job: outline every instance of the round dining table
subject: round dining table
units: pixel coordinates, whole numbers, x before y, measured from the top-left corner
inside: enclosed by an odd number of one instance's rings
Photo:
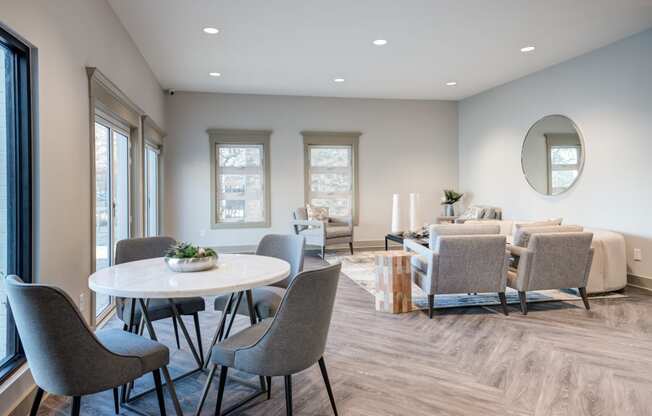
[[[227,337],[242,298],[246,296],[252,326],[256,321],[256,315],[253,308],[252,289],[277,283],[290,275],[290,264],[283,260],[271,257],[243,254],[220,254],[216,267],[209,270],[198,272],[175,272],[168,267],[163,257],[124,263],[99,270],[89,276],[89,288],[97,293],[115,297],[132,299],[130,316],[132,320],[128,325],[129,330],[137,329],[140,324],[133,322],[137,302],[141,312],[141,328],[147,327],[151,339],[158,340],[148,315],[147,306],[150,299],[168,299],[173,316],[178,323],[198,365],[197,369],[187,373],[177,379],[203,369],[206,363],[203,359],[203,354],[198,354],[173,300],[181,298],[230,294],[229,298],[221,315],[220,321],[208,351],[210,351],[215,343]],[[169,370],[165,366],[162,370],[164,378],[178,416],[183,415]],[[261,393],[265,388],[264,378],[261,378]],[[227,314],[231,315],[230,323],[226,326]],[[150,390],[133,397],[132,400],[151,391]]]

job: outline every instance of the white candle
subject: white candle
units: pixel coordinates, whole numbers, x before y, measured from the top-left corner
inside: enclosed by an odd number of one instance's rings
[[[391,233],[397,233],[401,231],[400,224],[400,205],[399,194],[393,194],[392,203],[392,212]]]
[[[410,193],[409,197],[410,203],[410,209],[409,213],[410,225],[409,230],[413,232],[417,231],[419,228],[419,223],[420,225],[419,218],[418,205],[419,195],[415,193]]]

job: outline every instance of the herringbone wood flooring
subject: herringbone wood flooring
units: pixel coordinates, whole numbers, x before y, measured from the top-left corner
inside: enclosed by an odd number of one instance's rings
[[[652,297],[640,290],[627,288],[628,298],[591,301],[592,311],[585,311],[580,302],[532,304],[528,316],[523,316],[510,306],[510,316],[506,317],[493,308],[470,308],[441,311],[430,321],[424,313],[393,315],[374,312],[372,296],[343,276],[340,282],[325,359],[328,367],[340,415],[381,416],[407,415],[556,416],[560,415],[645,416],[652,414]],[[332,415],[317,365],[294,377],[294,415]],[[274,380],[272,400],[258,400],[235,415],[285,415],[282,379]],[[190,353],[175,349],[169,320],[154,324],[160,336],[173,352],[172,373],[192,365]],[[203,375],[176,383],[185,413],[192,414],[205,379]],[[112,394],[108,392],[82,398],[82,414],[112,414]],[[69,412],[69,399],[49,396],[39,414],[63,414]],[[230,382],[225,397],[227,406],[250,392],[249,388]],[[204,345],[208,343],[218,315],[207,311],[202,317]],[[154,395],[138,402],[138,407],[151,414],[158,413]],[[213,389],[204,408],[204,414],[213,414],[217,383],[213,383]],[[306,267],[315,267],[321,261],[308,257]],[[151,385],[151,376],[137,383],[137,387]],[[247,318],[238,318],[239,326],[247,325]],[[168,415],[173,408],[168,401]],[[123,415],[134,414],[122,409]]]

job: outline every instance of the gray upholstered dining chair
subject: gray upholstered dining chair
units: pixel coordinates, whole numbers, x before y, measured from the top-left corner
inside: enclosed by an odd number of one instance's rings
[[[276,315],[241,331],[213,347],[211,362],[213,364],[199,406],[203,404],[216,368],[221,365],[218,392],[215,415],[220,415],[227,375],[229,368],[267,377],[268,395],[272,377],[283,376],[285,381],[286,409],[287,415],[292,415],[292,375],[318,363],[323,377],[334,414],[338,415],[323,356],[328,334],[341,266],[338,264],[319,269],[302,272],[296,276],[290,284]]]
[[[526,292],[532,290],[543,290],[573,288],[577,288],[586,309],[590,309],[586,290],[586,286],[592,265],[593,253],[591,246],[593,234],[589,232],[563,232],[543,233],[537,232],[536,227],[523,231],[528,242],[527,247],[511,246],[510,251],[519,257],[518,267],[509,269],[507,279],[507,286],[517,290],[519,294],[522,314],[527,315],[527,297]]]
[[[506,236],[498,235],[499,225],[458,225],[436,225],[430,227],[430,247],[425,247],[417,242],[407,239],[403,241],[405,250],[416,254],[411,259],[413,281],[428,295],[429,317],[432,318],[436,294],[475,293],[494,292],[498,293],[504,314],[508,315],[505,292],[509,254],[506,250]]]
[[[290,275],[285,279],[272,285],[253,289],[252,293],[254,308],[258,318],[262,319],[274,316],[282,300],[288,286],[297,274],[303,270],[305,243],[305,237],[298,235],[288,235],[270,234],[263,237],[259,243],[256,252],[257,255],[273,257],[287,261],[290,265]],[[227,302],[229,297],[223,295],[216,298],[214,302],[214,306],[215,310],[223,310]],[[240,302],[237,309],[237,313],[243,315],[249,315],[248,305],[244,302]]]
[[[307,209],[304,207],[299,207],[293,211],[293,219],[291,222],[295,234],[304,236],[308,245],[321,247],[321,257],[324,259],[326,246],[336,244],[348,244],[352,256],[354,236],[353,217],[349,216],[345,218],[329,218],[325,221],[311,220],[308,218]]]
[[[172,237],[158,237],[135,238],[118,241],[116,245],[115,264],[119,264],[164,256],[166,250],[177,242]],[[199,352],[203,362],[203,354],[201,344],[201,332],[198,313],[205,310],[205,300],[201,297],[175,299],[174,302],[179,314],[193,317]],[[148,314],[151,321],[160,320],[173,317],[173,311],[167,299],[151,299],[148,304]],[[134,321],[131,320],[131,299],[116,298],[117,306],[116,310],[118,318],[124,322],[124,328],[128,330],[131,322],[139,322],[141,313],[138,307],[134,308]],[[180,347],[177,321],[172,319],[177,348]]]
[[[93,334],[69,296],[57,287],[23,283],[16,275],[6,278],[5,287],[11,309],[32,375],[38,387],[30,415],[36,415],[44,392],[73,397],[72,415],[79,415],[81,397],[113,388],[116,412],[119,413],[117,388],[147,373],[153,373],[161,415],[166,415],[159,369],[169,364],[169,351],[167,347],[157,342],[117,329],[104,330]]]

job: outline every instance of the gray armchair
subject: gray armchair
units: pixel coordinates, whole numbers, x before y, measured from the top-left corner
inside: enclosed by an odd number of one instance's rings
[[[308,220],[307,211],[305,207],[301,207],[294,210],[293,215],[293,219],[291,222],[295,234],[304,236],[306,240],[306,244],[320,247],[322,259],[324,258],[327,245],[342,244],[349,244],[350,254],[353,254],[353,246],[354,230],[352,217],[348,217],[343,220],[331,218],[327,221]]]
[[[586,291],[586,285],[592,264],[593,252],[591,245],[593,234],[588,232],[573,232],[539,233],[535,229],[523,231],[528,240],[527,247],[514,246],[510,247],[512,254],[519,257],[518,269],[510,268],[507,278],[507,285],[519,292],[522,314],[527,315],[527,301],[526,292],[530,290],[542,290],[572,288],[577,288],[587,310],[590,308]]]
[[[506,250],[506,236],[498,235],[499,227],[495,225],[455,225],[435,225],[430,227],[430,248],[425,247],[413,240],[404,239],[404,250],[416,253],[411,259],[413,281],[428,294],[429,317],[432,318],[436,294],[498,292],[504,314],[508,315],[505,293],[509,254]]]
[[[252,291],[253,305],[258,318],[262,319],[274,316],[284,296],[288,286],[297,274],[303,271],[305,240],[304,236],[288,235],[270,234],[263,237],[257,247],[256,254],[259,255],[273,257],[287,261],[290,265],[290,275],[285,279],[270,286],[255,288]],[[217,297],[214,302],[214,306],[215,310],[224,310],[229,298],[228,294]],[[249,314],[248,304],[241,302],[237,306],[237,314],[245,315]]]
[[[212,366],[197,410],[195,414],[199,414],[217,367],[221,366],[215,415],[220,414],[226,380],[229,368],[233,368],[249,373],[267,377],[268,395],[271,388],[271,377],[283,376],[285,381],[286,404],[287,414],[292,415],[292,375],[318,363],[324,380],[334,414],[337,415],[336,405],[329,381],[323,356],[328,334],[341,266],[337,264],[320,269],[302,272],[293,279],[275,317],[266,319],[257,324],[238,333],[214,346],[211,355]]]
[[[166,250],[175,244],[176,240],[170,237],[154,237],[126,239],[118,241],[116,245],[115,264],[119,264],[164,256]],[[193,316],[195,330],[201,359],[203,362],[203,354],[201,344],[201,334],[198,313],[205,310],[205,300],[201,297],[175,299],[175,305],[180,315]],[[180,348],[178,326],[169,302],[165,299],[153,299],[148,301],[148,314],[151,321],[172,318],[177,348]],[[116,298],[116,313],[119,319],[123,321],[125,330],[133,330],[132,323],[140,321],[141,313],[140,308],[134,307],[134,320],[131,319],[131,312],[132,308],[130,299]]]
[[[44,392],[73,397],[72,415],[79,415],[81,397],[113,388],[116,411],[119,412],[117,387],[125,384],[151,371],[155,383],[161,415],[166,415],[159,370],[169,363],[169,349],[162,344],[121,330],[103,330],[94,335],[68,295],[56,287],[24,283],[16,276],[9,276],[5,286],[11,308],[32,375],[38,387],[30,415],[36,415]]]

